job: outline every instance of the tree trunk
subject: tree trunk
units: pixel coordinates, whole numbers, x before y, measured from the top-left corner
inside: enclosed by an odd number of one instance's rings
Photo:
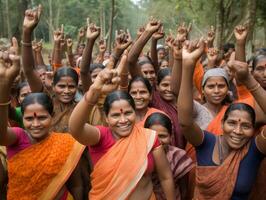
[[[216,3],[217,1],[216,16],[216,31],[215,42],[215,46],[220,49],[221,48],[223,44],[224,30],[224,11],[223,0],[217,0]]]
[[[115,0],[112,0],[111,3],[111,13],[110,17],[109,26],[110,30],[108,40],[108,48],[109,52],[111,52],[112,44],[112,38],[113,26],[114,10]]]
[[[9,9],[9,5],[8,0],[5,0],[5,9],[6,13],[5,11],[6,19],[7,36],[9,38],[11,38],[11,29],[10,22]]]
[[[17,38],[18,41],[22,40],[21,39],[22,30],[22,26],[24,18],[25,12],[27,10],[28,6],[28,0],[19,0],[17,4],[17,20],[18,18],[17,24],[16,24],[14,33],[12,35]]]
[[[52,4],[52,0],[48,0],[49,8],[49,16],[48,20],[49,32],[49,42],[51,43],[53,40],[53,9],[52,11],[53,7]]]

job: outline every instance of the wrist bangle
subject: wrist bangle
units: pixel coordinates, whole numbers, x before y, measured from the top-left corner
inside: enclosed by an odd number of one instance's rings
[[[256,85],[250,88],[248,88],[250,92],[253,92],[259,89],[261,86],[258,82]]]
[[[21,40],[21,44],[26,47],[32,47],[32,43],[28,43],[24,42]]]
[[[11,104],[11,100],[9,100],[9,101],[4,103],[0,103],[0,106],[6,106]]]

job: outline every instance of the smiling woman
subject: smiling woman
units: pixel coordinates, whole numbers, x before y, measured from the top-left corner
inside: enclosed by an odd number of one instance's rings
[[[128,93],[121,91],[116,91],[108,94],[105,100],[103,109],[106,116],[107,127],[101,126],[94,126],[86,123],[86,118],[91,112],[93,107],[97,102],[103,88],[106,87],[117,89],[119,80],[116,70],[111,70],[106,68],[100,72],[88,91],[72,112],[69,122],[70,131],[74,138],[84,145],[89,145],[90,153],[94,167],[91,177],[91,182],[92,188],[89,194],[89,199],[142,199],[146,200],[155,198],[153,192],[151,178],[151,173],[155,168],[161,180],[162,187],[167,199],[174,199],[175,194],[172,174],[165,154],[154,131],[138,126],[136,126],[136,117],[134,100]]]

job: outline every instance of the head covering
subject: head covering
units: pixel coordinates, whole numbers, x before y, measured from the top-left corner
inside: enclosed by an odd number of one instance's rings
[[[208,79],[211,77],[223,77],[225,80],[228,86],[229,84],[229,78],[227,73],[225,69],[219,68],[212,68],[214,69],[210,69],[206,71],[204,75],[202,81],[202,85],[201,83],[202,87],[203,87]]]
[[[165,49],[163,45],[161,44],[157,44],[156,48],[157,50],[164,49]]]

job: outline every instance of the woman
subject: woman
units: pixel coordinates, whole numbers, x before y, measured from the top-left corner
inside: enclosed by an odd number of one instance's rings
[[[156,112],[163,112],[153,107],[149,107],[149,104],[151,100],[152,91],[152,87],[148,79],[144,78],[140,76],[135,76],[130,82],[128,86],[128,93],[133,97],[136,108],[136,125],[139,125],[140,127],[144,127],[145,120],[153,113]]]
[[[116,71],[106,68],[99,73],[95,81],[83,98],[74,109],[70,118],[69,125],[70,131],[74,138],[84,145],[89,145],[90,153],[94,166],[94,170],[91,175],[92,181],[92,188],[89,195],[89,199],[154,199],[150,174],[153,170],[153,164],[156,168],[167,199],[174,199],[174,186],[171,171],[165,155],[162,148],[158,142],[155,133],[147,129],[141,128],[135,125],[136,118],[134,101],[130,95],[126,92],[118,91],[108,94],[105,100],[103,108],[106,116],[108,127],[96,126],[96,127],[86,123],[86,118],[90,113],[93,107],[97,102],[98,98],[101,94],[101,90],[105,87],[110,87],[117,88],[119,80]]]
[[[172,132],[172,127],[171,120],[165,114],[159,113],[153,113],[146,119],[144,127],[150,129],[155,130],[161,143],[163,146],[173,174],[175,183],[176,199],[177,200],[183,199],[187,199],[186,193],[187,191],[187,178],[188,173],[194,166],[191,159],[187,156],[185,151],[174,146],[170,145],[170,139]],[[157,200],[161,200],[166,199],[162,191],[158,177],[155,173],[153,179],[154,190]]]
[[[186,114],[192,112],[193,99],[191,90],[192,86],[193,73],[196,62],[199,58],[204,48],[203,42],[200,42],[199,47],[194,50],[189,49],[188,45],[184,47],[182,56],[183,56],[182,66],[183,66],[181,86],[178,101],[178,105],[180,120],[180,124],[182,132],[186,138],[196,149],[197,162],[196,175],[196,186],[194,196],[195,199],[248,199],[249,194],[256,177],[259,166],[266,153],[266,141],[263,132],[254,138],[255,113],[252,107],[246,104],[240,103],[231,104],[226,110],[222,120],[222,135],[216,136],[212,133],[206,131],[202,131],[199,127],[193,120],[192,116]]]
[[[176,97],[171,87],[171,72],[169,68],[167,68],[159,70],[157,77],[157,81],[156,90],[154,88],[152,97],[151,106],[160,110],[166,113],[170,118],[172,122],[173,128],[173,134],[171,139],[171,143],[172,145],[180,148],[184,150],[186,143],[185,139],[180,132],[180,129],[178,121],[177,112],[176,101]]]
[[[68,132],[68,120],[71,113],[76,104],[75,99],[75,95],[77,90],[78,84],[78,76],[77,72],[73,69],[69,67],[62,67],[55,71],[53,80],[52,91],[48,91],[45,87],[43,83],[37,73],[34,64],[34,60],[32,52],[31,38],[32,34],[40,19],[41,11],[42,9],[40,5],[39,8],[34,10],[26,10],[23,24],[22,47],[22,61],[25,75],[30,86],[32,92],[41,92],[45,91],[53,98],[54,108],[53,123],[50,130],[54,130],[58,132]],[[57,31],[55,34],[56,40],[54,45],[60,45],[59,41],[63,34],[63,32]],[[56,51],[60,49],[59,47],[55,49],[58,61],[61,58],[57,55],[61,53]],[[60,66],[58,64],[52,63],[58,67]]]
[[[56,133],[51,134],[50,129],[52,121],[53,109],[53,105],[51,100],[46,94],[42,93],[29,94],[23,101],[21,106],[21,110],[23,117],[23,122],[25,129],[8,127],[8,107],[10,103],[10,92],[13,81],[19,71],[19,57],[17,53],[18,45],[13,43],[16,47],[14,54],[0,53],[0,59],[1,63],[0,68],[0,115],[1,119],[0,126],[0,145],[7,146],[8,170],[8,188],[7,195],[8,199],[61,199],[68,190],[75,199],[82,199],[83,189],[81,181],[78,178],[80,168],[76,168],[81,155],[85,147],[76,142],[70,135],[66,134],[65,135]]]

